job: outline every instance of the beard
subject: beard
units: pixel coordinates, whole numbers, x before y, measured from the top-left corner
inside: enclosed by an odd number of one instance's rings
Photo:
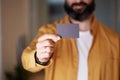
[[[65,0],[64,8],[67,14],[73,19],[79,21],[84,21],[85,20],[94,12],[95,8],[95,4],[94,0],[89,4],[88,4],[82,1],[83,2],[77,3],[73,3],[70,7],[66,1]],[[81,9],[77,9],[73,8],[76,6],[82,6],[85,8]]]

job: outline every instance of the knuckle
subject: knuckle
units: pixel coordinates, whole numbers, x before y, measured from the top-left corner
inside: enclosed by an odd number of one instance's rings
[[[50,53],[52,51],[53,51],[52,47],[50,46],[51,47],[47,47],[47,51]]]
[[[39,42],[37,43],[36,44],[37,49],[38,48],[41,47],[41,43]]]
[[[46,44],[49,45],[52,43],[48,40],[46,40]]]

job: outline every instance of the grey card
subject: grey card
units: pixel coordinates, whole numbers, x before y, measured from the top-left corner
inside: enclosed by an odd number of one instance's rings
[[[57,24],[57,34],[61,36],[63,38],[79,38],[79,25],[77,24]]]

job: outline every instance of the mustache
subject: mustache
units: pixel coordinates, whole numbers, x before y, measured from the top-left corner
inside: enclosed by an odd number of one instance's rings
[[[73,2],[72,7],[75,6],[88,6],[88,4],[84,2],[80,2],[78,3],[74,3]]]

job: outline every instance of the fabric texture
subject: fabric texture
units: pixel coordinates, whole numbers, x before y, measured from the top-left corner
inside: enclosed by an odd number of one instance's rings
[[[45,69],[45,80],[77,80],[78,72],[78,51],[76,43],[76,39],[65,39],[65,38],[58,41],[55,46],[55,50],[49,64],[47,66],[43,66],[36,63],[35,64],[35,60],[34,56],[36,49],[36,44],[39,37],[44,34],[56,34],[56,25],[59,24],[68,24],[70,23],[69,16],[66,16],[62,19],[57,21],[52,24],[46,24],[41,27],[38,32],[38,33],[34,39],[28,47],[23,51],[22,58],[22,63],[24,68],[29,71],[34,72],[40,71],[41,69]],[[93,34],[93,43],[91,48],[90,49],[88,57],[88,80],[120,80],[120,39],[118,34],[99,22],[94,18],[92,22],[91,31],[92,36]]]

